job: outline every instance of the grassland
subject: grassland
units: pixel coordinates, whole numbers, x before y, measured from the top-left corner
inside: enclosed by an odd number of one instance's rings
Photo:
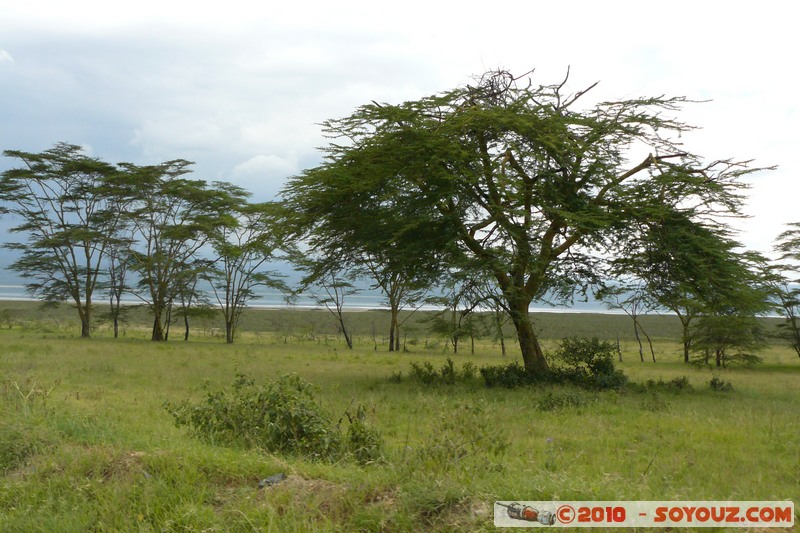
[[[537,315],[546,347],[568,333],[615,339],[619,332],[625,357],[620,366],[635,383],[686,377],[694,389],[680,392],[662,388],[630,387],[627,392],[593,392],[554,386],[510,390],[485,388],[478,377],[451,385],[424,386],[408,377],[411,361],[441,367],[449,355],[459,368],[468,360],[478,366],[514,360],[513,346],[504,360],[495,341],[479,341],[472,355],[465,344],[457,356],[445,350],[447,344],[425,332],[422,314],[409,322],[405,353],[385,353],[381,336],[385,315],[378,312],[353,313],[349,318],[358,332],[356,348],[349,352],[324,313],[306,311],[250,313],[237,344],[224,345],[212,322],[197,321],[190,342],[147,343],[145,321],[132,318],[122,339],[112,339],[104,328],[88,341],[79,339],[65,310],[41,311],[26,304],[8,303],[9,324],[0,324],[0,531],[349,531],[492,530],[493,500],[800,500],[800,359],[779,345],[771,346],[762,354],[766,362],[758,368],[715,371],[681,364],[676,323],[668,317],[650,317],[649,331],[656,339],[657,363],[639,361],[626,318],[606,315]],[[363,466],[347,460],[320,462],[255,450],[217,446],[194,438],[176,426],[162,404],[187,398],[202,400],[204,381],[214,388],[229,384],[237,371],[264,381],[292,372],[319,386],[318,401],[337,420],[355,401],[368,407],[368,422],[383,433],[385,460]],[[706,384],[714,375],[734,385],[731,393],[714,392]],[[258,481],[280,471],[289,477],[273,487],[258,489]]]

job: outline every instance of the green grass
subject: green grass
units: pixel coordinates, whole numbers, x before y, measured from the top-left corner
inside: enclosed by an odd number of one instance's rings
[[[0,332],[0,531],[333,531],[492,530],[492,503],[497,500],[800,500],[800,359],[781,346],[772,346],[764,353],[765,363],[757,368],[712,371],[680,364],[680,345],[663,337],[656,344],[658,363],[640,362],[633,342],[623,336],[624,370],[635,383],[686,376],[694,389],[688,392],[632,387],[627,393],[582,391],[556,386],[512,390],[484,388],[481,381],[424,387],[408,378],[411,362],[430,362],[439,369],[449,354],[459,368],[468,360],[479,366],[513,361],[513,346],[505,360],[494,343],[480,343],[472,356],[465,342],[458,357],[444,351],[445,344],[418,331],[411,351],[392,354],[373,347],[370,322],[383,315],[354,313],[353,322],[361,320],[359,344],[350,352],[321,317],[312,334],[302,333],[305,310],[277,316],[275,311],[252,317],[253,325],[283,322],[292,334],[245,329],[238,344],[227,345],[199,328],[190,342],[149,343],[144,329],[129,324],[126,338],[114,340],[103,330],[90,340],[82,340],[62,321],[36,325],[36,318]],[[292,372],[319,386],[320,404],[338,420],[353,401],[368,406],[368,422],[381,430],[385,441],[385,462],[363,466],[347,460],[330,463],[207,444],[176,428],[163,402],[203,398],[203,382],[217,388],[231,383],[237,370],[262,381]],[[551,340],[564,328],[591,327],[602,338],[615,339],[620,317],[547,314]],[[732,393],[712,392],[706,384],[715,374],[734,385]],[[258,490],[258,481],[280,471],[290,477],[273,488]],[[580,402],[542,409],[546,398],[580,397]],[[399,370],[405,376],[398,384],[387,379]]]

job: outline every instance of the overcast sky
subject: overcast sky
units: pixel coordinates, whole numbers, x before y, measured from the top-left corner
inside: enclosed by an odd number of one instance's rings
[[[358,2],[148,1],[131,2],[0,0],[0,149],[44,150],[61,141],[79,144],[105,161],[150,164],[183,157],[195,162],[195,178],[230,181],[250,189],[258,200],[273,198],[287,178],[321,161],[317,148],[325,143],[318,124],[326,119],[342,116],[370,100],[397,103],[463,85],[486,70],[503,68],[519,74],[535,68],[534,81],[546,84],[559,82],[570,66],[569,90],[577,91],[597,81],[596,98],[678,95],[712,101],[687,107],[680,118],[703,129],[684,138],[687,149],[709,158],[755,159],[757,165],[778,165],[780,169],[753,177],[742,241],[749,247],[766,252],[784,224],[800,220],[795,204],[800,188],[795,152],[800,144],[797,122],[797,30],[787,2],[751,2],[673,1],[665,3],[609,1],[535,2],[444,2],[440,1]],[[15,162],[3,158],[0,171]]]

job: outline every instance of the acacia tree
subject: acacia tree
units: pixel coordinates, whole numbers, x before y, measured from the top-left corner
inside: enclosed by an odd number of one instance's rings
[[[208,270],[207,279],[211,282],[212,290],[220,311],[224,317],[227,343],[233,343],[241,314],[249,302],[259,297],[255,291],[259,287],[271,287],[287,293],[288,289],[275,272],[262,270],[263,265],[274,259],[280,241],[277,231],[275,213],[277,208],[271,203],[250,204],[245,201],[248,195],[244,190],[229,184],[216,183],[217,190],[225,191],[229,198],[237,200],[232,205],[233,223],[220,226],[212,235],[211,243],[217,257],[212,267]]]
[[[291,263],[306,273],[295,293],[309,292],[316,305],[324,306],[335,319],[349,349],[353,349],[353,335],[344,313],[346,299],[358,293],[358,288],[353,285],[357,274],[352,271],[348,271],[346,266],[338,262],[327,261],[322,258],[309,257],[307,254],[292,248],[290,255]]]
[[[175,288],[176,318],[183,319],[184,329],[183,341],[188,341],[190,334],[190,318],[212,316],[214,311],[210,304],[207,292],[200,286],[200,282],[205,279],[206,274],[211,267],[211,260],[196,258],[185,266],[175,281]],[[167,320],[165,335],[165,340],[168,340],[170,324]]]
[[[124,321],[124,317],[126,308],[122,304],[122,300],[123,294],[129,290],[127,283],[127,271],[128,269],[127,248],[131,243],[126,241],[112,246],[108,249],[106,266],[107,276],[107,296],[109,300],[109,311],[107,316],[111,320],[114,338],[118,338],[120,322]]]
[[[788,228],[779,235],[776,240],[775,249],[780,255],[779,259],[780,263],[774,266],[772,280],[773,293],[779,303],[778,310],[783,316],[785,320],[780,326],[780,337],[787,341],[800,358],[800,280],[797,276],[800,271],[800,232],[800,223],[790,223]]]
[[[375,281],[375,288],[380,288],[386,298],[386,303],[389,307],[390,319],[388,342],[388,351],[400,351],[400,329],[403,324],[418,308],[425,295],[429,290],[432,278],[425,273],[420,274],[418,270],[410,265],[405,268],[398,265],[384,254],[377,254],[362,258],[361,268]],[[401,320],[400,313],[403,309],[411,307],[413,312]]]
[[[769,285],[770,278],[767,271],[765,258],[753,252],[743,252],[733,256],[729,268],[740,271],[731,279],[731,283],[705,301],[702,312],[692,328],[693,339],[692,348],[697,354],[696,362],[707,364],[713,354],[716,367],[726,367],[732,364],[743,364],[747,365],[762,362],[755,353],[765,345],[766,337],[763,324],[758,320],[758,316],[770,311],[774,305],[770,298],[772,294]]]
[[[230,213],[232,200],[226,191],[212,188],[204,181],[187,179],[183,176],[189,173],[191,162],[183,160],[175,160],[152,166],[123,165],[129,173],[129,193],[132,203],[127,215],[138,246],[131,251],[129,268],[137,273],[139,279],[135,293],[146,305],[153,315],[152,341],[165,341],[172,306],[178,291],[182,273],[189,267],[199,251],[219,228],[234,223]]]
[[[446,279],[442,288],[444,292],[443,296],[430,297],[427,302],[443,308],[441,312],[432,316],[432,330],[437,333],[443,334],[449,341],[453,349],[453,354],[458,354],[459,342],[464,335],[469,335],[471,342],[472,350],[474,354],[474,341],[476,325],[473,319],[475,311],[483,304],[485,296],[479,290],[480,281],[475,278],[462,279],[458,274],[453,274]]]
[[[702,220],[694,220],[685,213],[672,212],[660,218],[641,221],[641,230],[637,238],[631,239],[625,246],[622,253],[612,263],[612,271],[618,276],[632,276],[643,284],[644,295],[652,304],[675,313],[682,325],[683,358],[685,363],[689,363],[693,344],[696,339],[694,324],[698,318],[715,314],[723,307],[720,302],[729,294],[734,300],[736,295],[730,292],[735,288],[753,281],[751,270],[745,265],[747,256],[736,251],[742,246],[730,237],[730,233],[726,228],[713,226]]]
[[[632,319],[635,338],[638,344],[640,361],[644,362],[644,353],[642,340],[640,334],[644,336],[648,343],[653,362],[657,362],[652,342],[640,321],[640,315],[652,310],[652,302],[647,293],[644,284],[641,280],[631,280],[626,283],[601,288],[596,294],[597,299],[604,301],[609,309],[617,309],[621,310]]]
[[[567,95],[564,83],[538,86],[504,72],[490,72],[475,84],[398,105],[372,103],[358,108],[351,116],[323,123],[331,140],[324,163],[290,180],[283,193],[290,208],[300,213],[307,244],[315,248],[386,250],[406,264],[437,265],[472,263],[493,275],[510,312],[526,369],[543,372],[549,369],[529,315],[530,304],[555,290],[568,297],[591,277],[597,262],[612,254],[637,231],[630,221],[656,218],[674,210],[695,217],[709,211],[736,211],[741,204],[739,176],[753,170],[733,160],[706,162],[686,151],[675,138],[692,127],[666,115],[679,109],[687,99],[658,97],[602,102],[579,110],[582,97],[595,86]],[[636,163],[629,160],[643,148],[651,152]]]
[[[103,263],[108,250],[120,241],[118,231],[122,210],[119,203],[118,170],[112,165],[88,156],[76,145],[61,143],[39,154],[13,150],[4,151],[4,155],[19,160],[22,166],[3,172],[0,178],[0,201],[5,202],[0,212],[10,213],[23,221],[11,231],[28,235],[26,243],[6,244],[6,248],[21,252],[21,256],[9,266],[30,280],[26,285],[28,292],[48,303],[73,302],[81,322],[81,337],[89,338],[91,332],[94,294],[104,273]]]

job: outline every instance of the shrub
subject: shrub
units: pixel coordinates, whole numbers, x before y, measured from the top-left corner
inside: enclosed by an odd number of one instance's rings
[[[439,379],[439,375],[430,362],[426,362],[422,365],[420,365],[415,362],[410,362],[411,369],[410,376],[414,379],[424,384],[431,384],[437,382]]]
[[[687,392],[693,390],[692,386],[689,382],[688,377],[684,376],[680,376],[666,382],[661,378],[657,381],[649,378],[645,383],[645,388],[649,390],[664,390],[676,393],[683,392]]]
[[[554,360],[563,362],[564,366],[555,366],[552,370],[553,380],[559,382],[570,382],[583,387],[598,389],[623,389],[627,383],[627,378],[622,371],[615,369],[614,358],[616,351],[616,346],[608,341],[599,341],[596,337],[591,339],[575,337],[561,339],[554,355]]]
[[[476,368],[473,362],[465,362],[460,372],[456,367],[454,363],[450,357],[448,357],[445,364],[437,371],[430,362],[426,362],[421,365],[415,362],[410,363],[411,368],[410,377],[425,385],[442,384],[453,385],[460,380],[470,380],[474,378],[476,373]],[[400,382],[400,379],[394,379],[390,375],[390,381]]]
[[[496,387],[513,388],[533,383],[537,380],[534,374],[525,369],[523,365],[518,361],[514,361],[505,365],[488,365],[481,367],[480,372],[487,387]]]
[[[457,376],[457,372],[454,364],[451,358],[449,356],[444,366],[440,370],[440,375],[442,383],[451,385],[456,383]]]
[[[176,404],[167,402],[163,405],[174,417],[176,426],[187,426],[191,434],[208,442],[249,447],[262,447],[270,451],[292,453],[319,459],[332,459],[337,457],[347,448],[359,451],[353,455],[361,458],[363,445],[370,439],[381,440],[377,431],[365,428],[363,413],[358,412],[355,418],[349,417],[352,426],[345,444],[341,431],[322,410],[314,398],[314,386],[302,380],[296,375],[284,375],[276,381],[259,384],[239,373],[230,387],[215,391],[210,391],[207,383],[204,387],[206,391],[206,401],[194,405],[187,400]]]
[[[470,380],[474,379],[477,373],[477,368],[475,364],[467,360],[462,366],[462,376],[464,380]]]
[[[715,376],[708,382],[708,386],[711,390],[719,392],[729,392],[733,391],[733,387],[732,383],[727,381],[723,380],[717,376]]]
[[[351,416],[349,412],[345,413],[350,424],[347,431],[346,438],[346,447],[349,454],[359,463],[364,464],[377,461],[382,458],[382,440],[380,432],[378,430],[367,425],[365,421],[366,417],[366,408],[360,404],[356,408],[356,414]]]

